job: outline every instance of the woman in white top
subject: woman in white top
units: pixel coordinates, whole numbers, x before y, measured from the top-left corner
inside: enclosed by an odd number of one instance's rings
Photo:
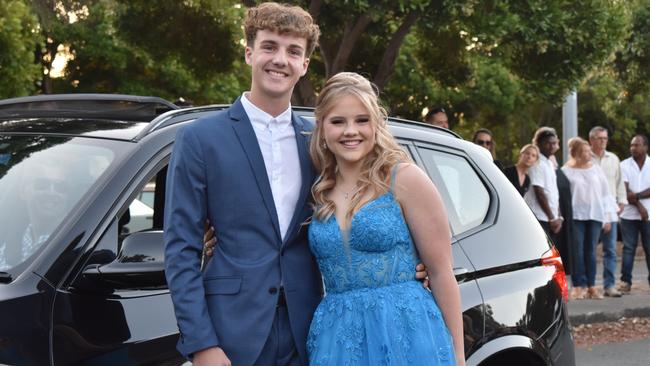
[[[568,143],[570,159],[562,168],[570,183],[571,187],[574,230],[574,255],[572,277],[573,289],[571,295],[574,299],[590,298],[595,299],[602,299],[602,294],[595,288],[596,261],[595,248],[598,242],[601,229],[606,233],[611,229],[610,222],[615,221],[616,215],[616,205],[614,197],[610,193],[605,175],[599,166],[592,163],[590,143],[579,137],[570,138]]]

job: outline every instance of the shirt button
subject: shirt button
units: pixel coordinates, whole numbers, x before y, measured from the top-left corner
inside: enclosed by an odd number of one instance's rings
[[[268,292],[273,295],[274,294],[278,293],[277,292],[277,288],[276,287],[272,287],[270,288],[269,288]]]

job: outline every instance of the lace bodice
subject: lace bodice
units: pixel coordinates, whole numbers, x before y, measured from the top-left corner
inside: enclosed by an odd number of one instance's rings
[[[415,275],[415,265],[419,260],[413,246],[409,231],[402,216],[401,208],[394,198],[393,193],[389,191],[364,205],[352,218],[349,230],[342,232],[334,215],[325,221],[313,220],[309,228],[309,241],[312,251],[317,259],[328,293],[335,293],[364,288],[374,288],[413,280]]]

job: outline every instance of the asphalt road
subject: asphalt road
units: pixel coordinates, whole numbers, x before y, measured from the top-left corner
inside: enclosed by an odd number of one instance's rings
[[[641,340],[622,343],[612,343],[597,345],[587,348],[579,348],[575,350],[576,362],[576,366],[609,366],[613,365],[620,366],[646,366],[650,365],[650,340]]]

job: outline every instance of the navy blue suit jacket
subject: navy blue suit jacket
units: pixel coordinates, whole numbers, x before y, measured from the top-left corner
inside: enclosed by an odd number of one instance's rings
[[[313,128],[310,123],[296,115],[292,116],[302,175],[302,187],[293,217],[284,241],[281,237],[276,210],[262,155],[252,126],[239,99],[230,108],[184,126],[177,135],[168,171],[165,213],[166,274],[181,335],[178,344],[179,351],[187,357],[200,350],[213,346],[221,346],[234,365],[251,365],[258,357],[270,332],[278,296],[277,287],[284,286],[292,332],[302,363],[307,365],[306,338],[313,313],[323,294],[321,275],[307,244],[305,220],[311,215],[308,199],[315,174],[308,152],[308,134]],[[206,217],[215,227],[218,244],[212,258],[200,270],[204,224]]]

